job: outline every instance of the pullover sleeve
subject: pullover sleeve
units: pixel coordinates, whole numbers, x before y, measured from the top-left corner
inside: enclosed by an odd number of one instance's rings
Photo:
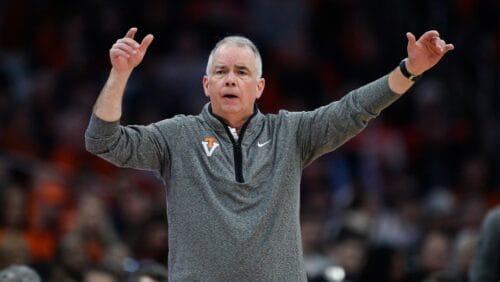
[[[96,155],[118,166],[147,170],[155,170],[161,172],[169,162],[168,145],[166,139],[162,133],[161,128],[168,124],[168,120],[162,121],[145,126],[134,125],[126,126],[119,125],[119,121],[113,122],[107,122],[92,114],[89,124],[85,133],[85,144],[87,151]]]
[[[365,128],[369,120],[379,115],[382,110],[398,99],[401,95],[396,94],[389,88],[388,79],[388,74],[370,83],[352,91],[338,101],[329,104],[312,111],[300,113],[297,136],[297,142],[302,151],[302,157],[303,165],[306,166],[315,159],[324,154],[333,150],[341,145]]]

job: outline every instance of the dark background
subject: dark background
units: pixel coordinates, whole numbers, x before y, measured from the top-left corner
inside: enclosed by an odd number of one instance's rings
[[[446,41],[454,44],[455,48],[405,95],[370,124],[365,131],[336,151],[321,158],[305,170],[302,185],[303,240],[307,268],[311,280],[324,281],[324,268],[333,265],[343,267],[349,281],[417,281],[437,274],[464,280],[474,250],[480,225],[486,211],[499,203],[499,147],[500,2],[495,0],[470,0],[376,1],[342,0],[169,1],[163,0],[133,1],[90,1],[4,0],[0,2],[0,195],[0,269],[15,262],[33,266],[48,281],[81,281],[90,269],[110,271],[121,281],[140,266],[149,263],[166,264],[168,250],[164,187],[151,173],[117,168],[85,152],[83,135],[95,100],[110,71],[108,50],[132,25],[139,28],[138,39],[150,32],[156,36],[142,64],[134,72],[127,88],[122,124],[146,124],[181,113],[197,114],[206,101],[201,84],[210,48],[225,35],[239,34],[251,38],[261,50],[266,88],[258,104],[262,112],[271,113],[279,109],[309,110],[338,99],[351,90],[390,72],[406,55],[406,32],[411,30],[417,37],[427,30],[436,29]]]

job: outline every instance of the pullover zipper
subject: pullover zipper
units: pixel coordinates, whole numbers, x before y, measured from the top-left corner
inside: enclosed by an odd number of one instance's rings
[[[242,156],[242,152],[241,143],[243,139],[244,135],[244,134],[249,123],[251,118],[256,114],[254,113],[245,123],[241,129],[240,132],[237,142],[234,138],[227,125],[224,122],[224,127],[233,145],[234,164],[235,170],[235,178],[237,182],[242,183],[244,182],[242,162],[243,161]]]
[[[237,141],[234,138],[228,127],[222,118],[212,113],[210,106],[209,110],[211,114],[219,120],[222,124],[231,141],[233,145],[234,166],[235,172],[235,178],[237,182],[242,183],[244,182],[243,171],[242,160],[243,162],[242,156],[242,152],[241,143],[243,139],[245,131],[249,124],[251,119],[258,113],[256,106],[253,113],[247,120],[242,127],[240,131],[239,137]]]

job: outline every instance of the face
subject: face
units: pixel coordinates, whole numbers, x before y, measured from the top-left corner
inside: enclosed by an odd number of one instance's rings
[[[263,78],[257,78],[256,63],[256,58],[251,49],[244,47],[240,47],[233,44],[226,44],[219,47],[215,52],[213,56],[213,62],[209,74],[203,78],[204,94],[210,98],[213,113],[229,121],[246,120],[253,112],[255,100],[261,97],[265,83]]]

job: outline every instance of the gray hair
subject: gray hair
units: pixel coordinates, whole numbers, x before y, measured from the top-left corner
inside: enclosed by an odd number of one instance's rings
[[[256,60],[256,66],[257,78],[262,78],[262,61],[260,53],[255,45],[252,41],[245,37],[241,36],[228,36],[217,42],[215,46],[211,51],[208,60],[206,68],[206,75],[209,76],[212,66],[213,62],[213,57],[218,48],[225,44],[231,44],[235,45],[239,47],[244,47],[248,48],[255,54]]]
[[[23,265],[13,265],[4,269],[0,273],[0,281],[5,282],[41,282],[41,278],[34,270],[27,266]]]

